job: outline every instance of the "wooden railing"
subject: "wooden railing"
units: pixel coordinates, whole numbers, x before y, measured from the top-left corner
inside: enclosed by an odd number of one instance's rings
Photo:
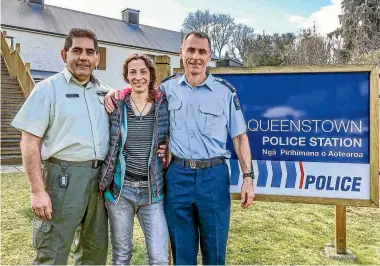
[[[1,53],[4,59],[5,64],[11,77],[16,78],[21,88],[25,98],[27,98],[31,92],[35,84],[33,79],[30,73],[30,63],[24,63],[21,57],[20,52],[20,44],[16,42],[16,47],[14,48],[9,46],[6,39],[6,31],[1,31]]]

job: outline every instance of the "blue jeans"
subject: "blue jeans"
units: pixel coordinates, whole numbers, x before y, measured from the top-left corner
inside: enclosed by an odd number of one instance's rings
[[[173,162],[169,168],[166,175],[165,182],[166,195],[165,196],[165,213],[168,225],[173,254],[173,261],[176,265],[180,264],[193,265],[197,264],[197,259],[199,240],[201,248],[203,264],[225,264],[226,245],[228,236],[231,204],[230,199],[229,185],[230,185],[228,168],[225,163],[205,169],[196,169],[186,168]]]
[[[133,245],[133,234],[134,216],[137,215],[140,225],[144,233],[147,248],[149,263],[150,265],[163,264],[168,264],[168,230],[163,208],[163,200],[152,204],[147,204],[149,195],[148,188],[136,188],[124,186],[119,200],[116,205],[106,200],[106,205],[108,212],[111,233],[112,253],[112,265],[129,265],[131,261]]]

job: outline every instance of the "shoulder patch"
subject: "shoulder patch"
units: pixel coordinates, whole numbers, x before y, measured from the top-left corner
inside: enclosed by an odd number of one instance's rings
[[[222,83],[228,87],[231,91],[233,93],[237,92],[236,91],[236,89],[232,86],[234,85],[230,84],[227,80],[221,78],[215,77],[215,80]]]
[[[162,80],[161,83],[163,83],[168,80],[178,77],[180,74],[174,74]]]
[[[239,100],[236,94],[235,94],[233,98],[234,105],[236,110],[241,110],[241,105]]]

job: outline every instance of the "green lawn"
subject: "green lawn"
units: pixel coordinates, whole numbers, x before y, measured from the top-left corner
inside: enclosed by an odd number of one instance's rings
[[[227,251],[227,264],[354,264],[354,262],[338,261],[328,259],[323,254],[324,246],[334,244],[334,206],[256,202],[251,208],[244,210],[240,207],[238,201],[234,201],[232,208],[230,234]],[[27,181],[22,173],[1,174],[1,264],[31,264],[35,253],[32,247],[32,233],[31,228],[32,214],[30,210],[29,191]],[[347,245],[358,258],[357,264],[380,264],[380,210],[372,208],[347,208]],[[134,249],[133,264],[147,264],[144,238],[136,220],[134,243]]]

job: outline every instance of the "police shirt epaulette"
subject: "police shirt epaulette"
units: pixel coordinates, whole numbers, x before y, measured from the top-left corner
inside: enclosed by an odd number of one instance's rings
[[[179,75],[181,75],[177,73],[175,74],[174,74],[162,80],[161,83],[163,83],[168,80],[176,77]]]
[[[236,91],[236,89],[232,86],[234,85],[230,84],[227,80],[221,78],[215,77],[215,80],[220,82],[227,86],[231,91],[233,93],[237,92]]]

